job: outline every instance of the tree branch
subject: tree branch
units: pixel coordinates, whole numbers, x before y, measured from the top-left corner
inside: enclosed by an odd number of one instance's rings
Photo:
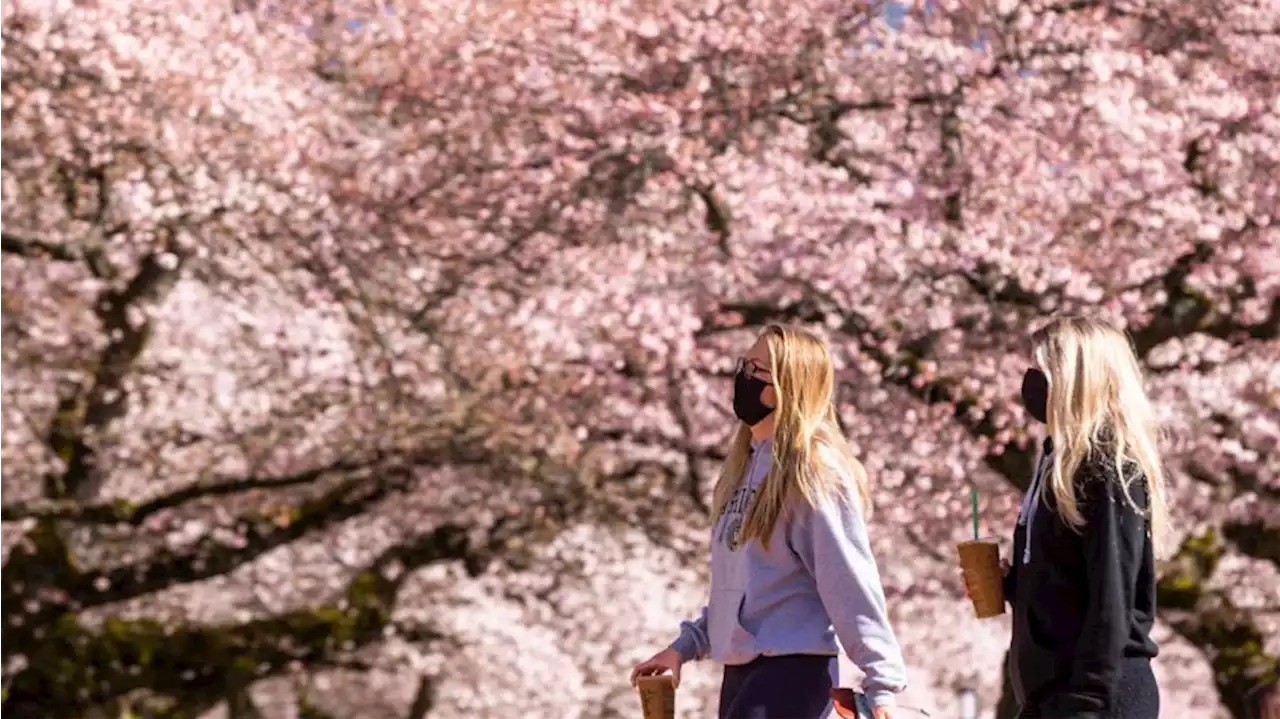
[[[434,563],[457,561],[476,566],[471,556],[476,550],[468,538],[470,527],[448,524],[387,551],[351,580],[341,603],[305,609],[240,624],[168,627],[155,621],[108,619],[100,631],[86,630],[73,614],[64,614],[41,640],[23,648],[29,664],[12,678],[5,703],[39,705],[50,718],[78,717],[88,710],[140,689],[175,697],[188,697],[194,684],[213,688],[245,686],[256,680],[284,672],[296,663],[318,665],[384,638],[401,585],[413,571]],[[412,638],[424,645],[447,639],[434,627],[420,626]]]
[[[88,503],[64,499],[41,499],[7,504],[0,508],[0,521],[19,521],[27,519],[52,519],[87,524],[139,526],[148,518],[162,511],[175,508],[195,500],[232,495],[255,490],[288,488],[312,483],[329,474],[343,474],[366,469],[379,462],[378,457],[365,460],[346,460],[288,475],[260,477],[245,477],[194,484],[140,503],[134,503],[124,500]]]
[[[0,231],[0,249],[3,253],[33,259],[45,259],[69,263],[84,263],[96,277],[103,278],[107,276],[100,249],[86,244],[74,244],[60,243],[36,236],[33,232],[7,231]]]
[[[411,473],[404,469],[398,474],[389,471],[375,480],[360,476],[349,479],[315,500],[304,503],[287,518],[252,513],[239,517],[233,537],[205,536],[192,547],[177,551],[163,550],[134,563],[85,571],[75,568],[70,552],[51,523],[43,520],[10,555],[0,575],[0,597],[5,605],[18,608],[4,624],[2,648],[4,657],[30,653],[59,618],[72,612],[138,597],[182,584],[222,575],[300,537],[357,516],[373,504],[406,487]]]
[[[1189,290],[1187,280],[1194,269],[1210,260],[1215,252],[1215,245],[1202,241],[1195,244],[1192,249],[1177,258],[1161,276],[1154,281],[1166,294],[1166,299],[1148,324],[1130,331],[1136,352],[1143,359],[1156,347],[1171,339],[1192,334],[1214,313],[1212,303],[1205,297]]]
[[[1174,260],[1164,273],[1132,289],[1161,290],[1166,298],[1148,323],[1130,330],[1136,353],[1145,360],[1155,348],[1170,340],[1201,333],[1234,343],[1242,339],[1271,340],[1280,336],[1280,298],[1273,298],[1268,316],[1255,323],[1244,323],[1233,317],[1231,308],[1219,308],[1210,298],[1191,288],[1187,281],[1194,269],[1212,259],[1216,251],[1216,245],[1201,241],[1191,249]],[[1040,313],[1061,305],[1064,297],[1063,287],[1059,285],[1045,292],[1035,292],[1028,289],[1015,277],[1003,274],[993,263],[981,262],[972,270],[954,270],[936,275],[935,280],[954,275],[962,278],[972,290],[995,303],[1027,308]],[[1252,281],[1246,278],[1242,283],[1245,288],[1252,287]],[[1231,302],[1251,296],[1247,291]]]
[[[1024,287],[1018,278],[1003,274],[1002,270],[992,262],[980,261],[971,269],[958,269],[937,273],[931,276],[934,281],[952,277],[959,277],[975,292],[981,295],[990,302],[1024,307],[1043,313],[1052,304],[1061,304],[1066,284],[1059,284],[1044,292],[1034,292]]]
[[[1210,589],[1206,586],[1224,552],[1213,529],[1205,534],[1189,537],[1163,569],[1158,585],[1160,616],[1179,634],[1206,653],[1209,658],[1220,699],[1234,717],[1247,717],[1246,698],[1256,687],[1275,683],[1277,679],[1277,658],[1266,653],[1264,637],[1247,612],[1235,606],[1223,591]]]
[[[130,396],[124,382],[151,338],[152,323],[145,306],[157,303],[171,290],[181,273],[187,254],[179,245],[176,228],[166,228],[167,237],[163,246],[144,257],[132,279],[122,288],[105,289],[96,301],[95,310],[108,341],[98,358],[94,374],[87,387],[76,387],[62,396],[46,437],[47,445],[66,463],[62,474],[48,476],[45,488],[46,497],[54,499],[78,498],[83,499],[94,496],[102,482],[98,469],[96,454],[87,437],[88,431],[105,427],[127,411]]]
[[[413,701],[405,719],[425,719],[435,704],[436,686],[434,678],[424,675],[420,679]]]
[[[718,247],[725,257],[732,257],[731,236],[731,218],[728,208],[718,198],[714,186],[700,183],[691,186],[692,191],[702,200],[705,208],[705,222],[707,229],[716,235]]]

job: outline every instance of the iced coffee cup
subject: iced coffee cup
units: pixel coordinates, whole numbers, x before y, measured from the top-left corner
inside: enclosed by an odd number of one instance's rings
[[[999,546],[995,540],[986,539],[959,542],[957,546],[961,568],[977,618],[988,618],[998,616],[1005,612],[1005,600],[1003,588],[1003,575],[999,559]]]
[[[644,719],[675,719],[675,689],[671,675],[641,676],[637,680],[637,686],[640,697]]]

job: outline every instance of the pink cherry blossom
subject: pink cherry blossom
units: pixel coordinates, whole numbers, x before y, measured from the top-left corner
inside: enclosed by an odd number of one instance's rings
[[[1280,4],[1136,0],[1130,4],[914,2],[891,28],[881,3],[757,0],[317,3],[3,0],[3,536],[4,580],[6,708],[58,696],[50,716],[81,716],[92,710],[294,718],[316,707],[341,717],[634,716],[627,667],[663,645],[705,598],[706,503],[733,420],[727,401],[733,364],[765,322],[799,322],[823,332],[835,350],[843,424],[874,480],[873,541],[913,683],[902,703],[949,716],[958,686],[974,687],[993,717],[1008,626],[971,619],[950,546],[968,531],[968,489],[978,487],[982,533],[1009,535],[1038,433],[1016,402],[1031,330],[1054,312],[1099,312],[1130,330],[1167,431],[1178,544],[1164,568],[1166,608],[1158,625],[1163,702],[1171,716],[1246,716],[1245,691],[1275,678],[1280,612],[1276,599],[1280,471],[1280,102]],[[699,665],[685,672],[680,716],[705,717],[715,702],[716,668]],[[1225,661],[1222,636],[1250,647],[1246,660]]]

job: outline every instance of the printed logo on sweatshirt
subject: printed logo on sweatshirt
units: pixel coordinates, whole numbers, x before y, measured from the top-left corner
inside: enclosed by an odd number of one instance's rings
[[[715,540],[724,544],[732,551],[738,550],[741,546],[741,536],[747,510],[756,492],[755,488],[749,486],[744,482],[734,493],[727,504],[720,521]]]

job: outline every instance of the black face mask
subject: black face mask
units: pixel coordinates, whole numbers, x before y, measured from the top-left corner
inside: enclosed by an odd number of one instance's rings
[[[1024,375],[1021,390],[1021,397],[1025,408],[1032,417],[1042,423],[1047,423],[1047,405],[1049,389],[1049,382],[1047,376],[1040,370],[1036,368],[1029,368]]]
[[[768,385],[767,381],[751,376],[745,371],[739,371],[735,376],[733,403],[735,415],[743,422],[749,426],[754,426],[765,420],[775,409],[766,405],[762,402],[762,393]]]

